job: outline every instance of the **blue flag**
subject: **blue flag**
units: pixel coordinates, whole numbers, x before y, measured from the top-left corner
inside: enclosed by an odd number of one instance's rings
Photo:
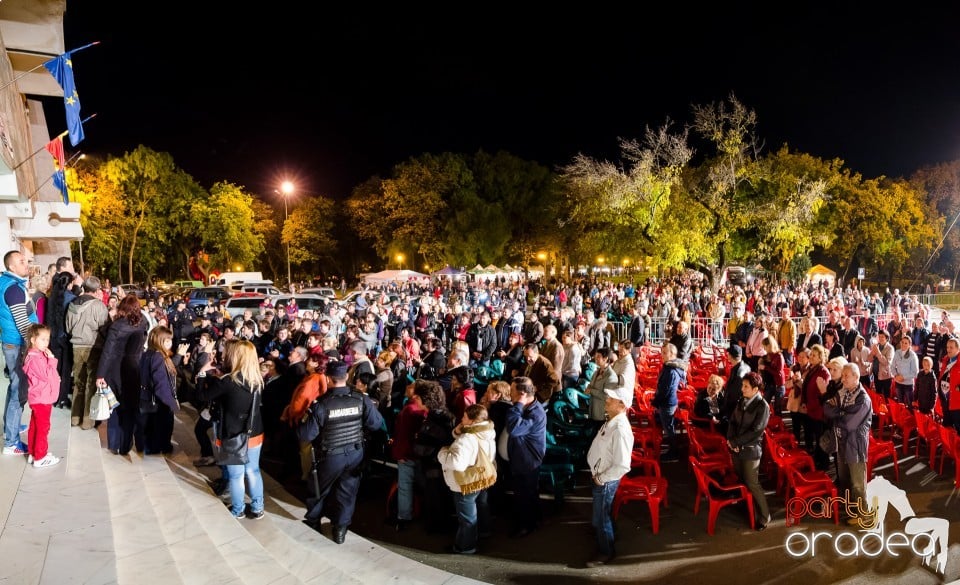
[[[54,185],[60,190],[63,198],[64,204],[69,204],[69,197],[65,175],[66,161],[62,141],[62,135],[55,138],[48,143],[45,148],[53,156],[57,163],[57,167],[55,172],[52,177]]]
[[[72,53],[98,43],[92,43],[83,47],[65,53],[44,63],[44,67],[52,74],[64,91],[64,100],[68,132],[71,143],[74,147],[85,138],[80,113],[80,104],[74,81],[71,58]]]

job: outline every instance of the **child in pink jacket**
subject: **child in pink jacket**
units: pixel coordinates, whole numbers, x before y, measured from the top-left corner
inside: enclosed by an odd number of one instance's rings
[[[27,334],[28,348],[24,361],[23,370],[26,376],[28,385],[28,401],[32,413],[28,430],[28,462],[37,468],[50,467],[60,462],[60,458],[48,452],[48,443],[52,406],[58,400],[60,385],[60,377],[57,370],[57,360],[49,349],[50,337],[50,330],[46,325],[36,324],[31,326]]]

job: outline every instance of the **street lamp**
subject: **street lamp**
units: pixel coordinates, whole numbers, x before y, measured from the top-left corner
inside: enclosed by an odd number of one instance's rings
[[[288,218],[288,206],[287,199],[294,191],[294,186],[292,182],[288,181],[284,181],[281,185],[281,191],[283,195],[285,218],[285,225]],[[288,279],[288,288],[292,287],[292,275],[290,257],[290,245],[288,240],[286,248],[286,255]]]
[[[396,259],[401,270],[403,269],[403,264],[404,258],[405,258],[403,254],[396,254]]]

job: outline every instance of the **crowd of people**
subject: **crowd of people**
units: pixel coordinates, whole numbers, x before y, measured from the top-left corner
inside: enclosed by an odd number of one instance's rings
[[[587,397],[591,444],[585,458],[592,476],[597,554],[590,566],[602,565],[616,556],[609,508],[621,477],[629,471],[634,438],[627,419],[640,383],[637,355],[642,346],[663,345],[663,360],[652,405],[665,438],[664,462],[678,459],[677,393],[686,386],[690,360],[698,343],[712,344],[728,352],[730,370],[711,377],[696,401],[695,414],[725,431],[739,473],[753,492],[764,528],[770,516],[757,475],[767,414],[789,412],[798,442],[813,453],[820,468],[836,464],[840,481],[862,497],[871,406],[864,387],[929,412],[939,399],[945,419],[960,427],[960,373],[953,322],[895,290],[881,294],[817,283],[757,282],[745,287],[723,285],[714,293],[702,275],[691,273],[637,284],[604,282],[589,278],[553,282],[495,279],[477,282],[406,283],[369,291],[347,306],[331,303],[320,312],[289,310],[265,297],[259,309],[233,318],[214,299],[199,310],[189,309],[184,299],[115,294],[96,277],[76,275],[69,257],[60,260],[40,282],[51,282],[46,291],[29,287],[26,256],[10,251],[0,281],[0,330],[11,384],[4,415],[4,454],[28,454],[37,468],[57,463],[44,441],[52,407],[70,408],[72,424],[86,431],[101,423],[90,419],[91,397],[109,386],[120,402],[107,421],[108,448],[118,455],[171,453],[174,415],[186,404],[197,412],[194,433],[199,449],[198,467],[219,465],[221,473],[214,490],[230,497],[230,511],[235,517],[262,518],[264,496],[259,464],[261,455],[278,459],[284,472],[312,487],[306,520],[318,526],[322,516],[332,519],[334,541],[343,542],[352,517],[362,471],[374,455],[396,462],[396,496],[389,523],[400,531],[417,519],[431,532],[455,532],[450,552],[473,555],[491,528],[491,515],[510,518],[510,536],[521,538],[540,527],[539,472],[546,453],[548,416],[565,388],[580,387]],[[247,437],[243,460],[225,463],[217,445],[241,434]],[[835,429],[840,446],[835,454],[825,453],[818,440],[826,428]],[[27,445],[20,440],[20,415],[26,401],[32,412]],[[474,468],[484,458],[496,463],[496,477],[478,480]]]

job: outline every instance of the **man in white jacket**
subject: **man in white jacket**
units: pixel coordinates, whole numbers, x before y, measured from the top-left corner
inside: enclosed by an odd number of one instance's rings
[[[605,389],[605,409],[607,420],[595,436],[587,455],[587,462],[592,473],[593,487],[593,518],[592,522],[596,535],[598,548],[596,556],[586,564],[589,569],[607,564],[615,557],[613,522],[611,514],[613,501],[621,479],[630,469],[634,437],[626,414],[627,406],[632,400],[632,390],[629,394],[621,387],[616,389]]]
[[[481,449],[490,461],[495,462],[496,455],[495,432],[493,422],[488,420],[488,413],[486,407],[480,404],[474,404],[466,407],[461,423],[453,430],[454,442],[449,446],[441,448],[437,457],[442,466],[445,481],[453,493],[455,507],[458,518],[458,526],[454,544],[448,551],[457,554],[475,554],[479,534],[490,530],[490,514],[487,499],[487,487],[492,486],[496,479],[496,473],[489,479],[489,485],[480,489],[471,485],[469,490],[464,490],[457,480],[456,472],[465,472],[467,468],[477,464]]]

